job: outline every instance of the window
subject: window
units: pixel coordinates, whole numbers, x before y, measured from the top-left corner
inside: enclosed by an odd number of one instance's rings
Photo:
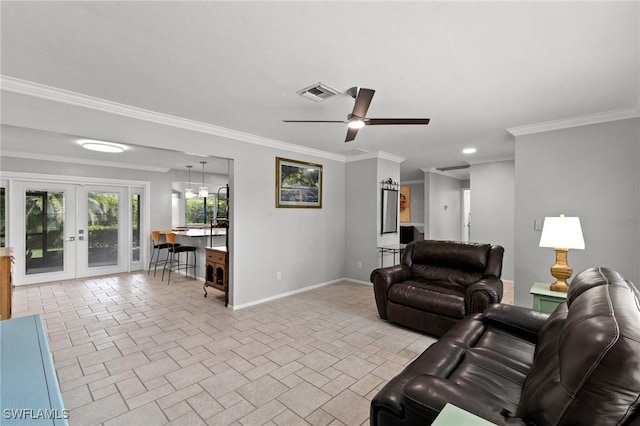
[[[186,199],[186,222],[187,226],[194,225],[202,225],[209,224],[214,216],[215,194],[209,194],[209,197],[201,198],[197,197]]]

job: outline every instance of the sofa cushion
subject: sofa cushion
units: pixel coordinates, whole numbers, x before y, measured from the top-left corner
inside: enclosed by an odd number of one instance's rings
[[[383,407],[393,410],[397,416],[402,416],[403,404],[410,409],[415,405],[420,405],[419,411],[433,410],[433,418],[443,408],[435,406],[429,407],[413,395],[419,388],[421,393],[426,387],[430,393],[438,394],[442,390],[440,386],[450,386],[453,391],[466,389],[489,406],[515,411],[520,391],[532,362],[535,346],[534,344],[503,331],[500,328],[484,323],[480,314],[474,314],[459,322],[386,385],[383,391],[379,392],[372,402],[372,407]]]
[[[491,245],[487,244],[474,244],[451,241],[421,241],[419,245],[415,245],[411,251],[406,254],[403,262],[409,266],[414,277],[437,280],[467,286],[481,279],[485,271]]]
[[[485,325],[486,329],[481,338],[472,346],[468,347],[464,357],[453,372],[448,376],[449,380],[472,392],[490,404],[515,413],[518,406],[520,391],[524,383],[533,360],[535,345],[505,332],[498,328]]]
[[[523,389],[517,415],[537,424],[623,424],[632,413],[640,398],[640,362],[638,356],[640,350],[640,308],[637,290],[616,272],[602,268],[593,268],[579,274],[571,283],[567,300],[556,309],[540,332],[533,364]]]
[[[429,280],[408,280],[403,282],[394,284],[389,288],[388,299],[392,302],[429,312],[434,312],[454,318],[463,318],[465,313],[465,306],[464,302],[465,294],[465,290],[462,286],[445,281]]]

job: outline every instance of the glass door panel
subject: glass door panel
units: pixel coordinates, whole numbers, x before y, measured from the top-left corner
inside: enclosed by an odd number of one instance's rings
[[[118,265],[118,239],[119,217],[119,194],[112,192],[96,192],[90,191],[87,196],[88,264],[90,268],[94,267]]]
[[[78,215],[80,219],[77,230],[78,242],[78,260],[77,275],[81,277],[95,275],[125,272],[129,266],[128,250],[129,244],[128,217],[127,188],[104,186],[80,186],[78,190]]]
[[[0,188],[0,247],[5,247],[6,243],[6,214],[5,210],[6,202],[6,188],[4,182],[2,182]]]
[[[141,228],[140,230],[141,222],[140,208],[141,202],[141,194],[132,194],[131,199],[131,208],[132,218],[131,222],[132,238],[132,242],[131,249],[132,247],[131,258],[131,262],[140,262],[141,246]]]
[[[75,277],[75,257],[76,253],[75,238],[75,186],[67,184],[16,181],[9,195],[9,206],[11,221],[11,229],[15,230],[10,237],[13,245],[16,264],[14,271],[17,282],[26,284],[67,279]]]
[[[25,271],[27,275],[51,272],[59,272],[64,271],[64,245],[65,195],[64,191],[27,190],[25,196],[25,239],[26,243],[25,252]]]

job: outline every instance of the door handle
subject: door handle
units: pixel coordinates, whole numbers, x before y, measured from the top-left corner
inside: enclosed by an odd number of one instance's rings
[[[75,237],[71,236],[71,237],[65,239],[65,241],[75,241]]]

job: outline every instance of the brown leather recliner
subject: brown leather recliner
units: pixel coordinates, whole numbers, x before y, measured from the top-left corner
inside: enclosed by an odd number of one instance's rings
[[[503,291],[503,284],[500,278],[504,250],[501,246],[485,244],[430,240],[418,240],[407,245],[400,265],[374,270],[371,275],[378,312],[381,318],[434,335],[440,336],[467,315],[483,312],[488,305],[501,302]]]
[[[566,300],[550,315],[519,306],[496,304],[487,308],[484,313],[471,316],[461,321],[390,381],[372,400],[370,422],[372,426],[431,424],[447,402],[499,425],[640,425],[640,291],[616,272],[605,268],[592,268],[578,274],[571,283]]]

